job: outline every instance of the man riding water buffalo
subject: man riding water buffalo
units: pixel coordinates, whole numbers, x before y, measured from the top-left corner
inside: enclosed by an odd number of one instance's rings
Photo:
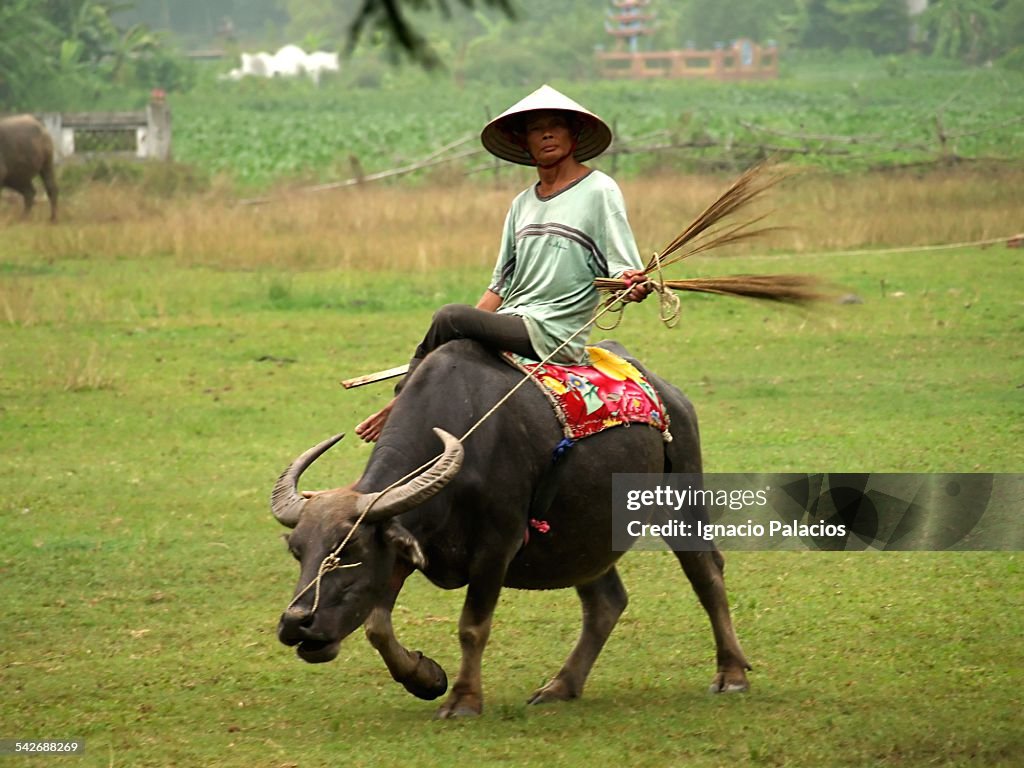
[[[358,428],[362,438],[377,443],[360,478],[350,486],[304,493],[297,486],[304,471],[343,436],[331,437],[295,459],[279,477],[271,497],[274,518],[291,530],[287,546],[300,565],[299,583],[278,624],[278,638],[309,663],[327,662],[337,657],[341,641],[361,626],[395,680],[420,699],[434,699],[448,692],[448,678],[441,666],[421,652],[408,650],[396,637],[391,614],[406,579],[417,570],[441,589],[467,588],[457,634],[462,654],[457,676],[436,716],[444,718],[481,714],[483,707],[482,661],[500,591],[505,587],[535,590],[575,587],[583,609],[583,632],[560,670],[528,699],[532,704],[579,698],[591,669],[628,601],[615,564],[623,552],[613,545],[612,484],[615,473],[702,473],[697,417],[685,396],[608,341],[590,355],[618,361],[612,379],[636,379],[660,401],[661,417],[626,429],[612,425],[559,450],[568,438],[548,396],[536,386],[521,387],[523,373],[498,354],[499,350],[535,360],[551,356],[555,363],[577,363],[584,354],[583,335],[568,339],[589,324],[599,298],[591,283],[595,276],[624,276],[629,300],[640,301],[649,293],[618,188],[608,177],[581,164],[607,148],[612,136],[602,120],[546,86],[501,115],[483,130],[483,144],[501,158],[538,165],[539,182],[516,198],[509,213],[493,281],[476,308],[449,306],[439,311],[411,363],[399,396]],[[748,665],[733,629],[725,590],[723,558],[712,543],[700,551],[673,551],[711,621],[716,649],[715,692],[746,691]],[[700,518],[706,513],[698,503],[681,513]]]
[[[484,128],[481,138],[486,149],[501,159],[537,168],[539,181],[516,197],[506,217],[500,251],[490,285],[475,306],[447,305],[438,312],[409,364],[409,376],[430,351],[455,338],[472,338],[494,349],[510,351],[535,360],[546,359],[550,354],[554,363],[577,363],[583,358],[586,333],[567,340],[588,323],[599,300],[592,281],[597,277],[620,277],[634,284],[631,291],[622,298],[627,301],[642,301],[650,291],[619,188],[612,178],[582,163],[601,154],[611,143],[612,133],[602,119],[546,84],[507,110]],[[355,432],[366,442],[376,441],[394,405],[394,400],[357,426]]]

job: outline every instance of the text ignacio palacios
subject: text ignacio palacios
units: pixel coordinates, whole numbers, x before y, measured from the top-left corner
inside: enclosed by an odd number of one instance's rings
[[[692,537],[710,541],[717,537],[742,538],[846,537],[847,532],[843,523],[812,522],[770,520],[766,525],[750,520],[734,523],[712,523],[699,519],[672,518],[659,522],[647,522],[635,519],[627,522],[626,531],[629,536]],[[726,509],[736,511],[751,507],[763,508],[767,505],[770,488],[737,490],[713,489],[687,487],[681,490],[668,485],[659,485],[654,488],[629,490],[626,494],[626,509],[631,512],[654,509],[677,512],[701,507]]]

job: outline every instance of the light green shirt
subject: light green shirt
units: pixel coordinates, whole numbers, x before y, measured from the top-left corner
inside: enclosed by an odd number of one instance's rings
[[[506,218],[499,255],[489,288],[504,300],[497,312],[517,315],[524,319],[533,348],[544,359],[591,319],[599,300],[599,295],[592,282],[595,277],[617,277],[626,269],[643,269],[635,240],[629,225],[621,192],[614,180],[600,171],[592,172],[549,198],[538,197],[536,185],[516,196]],[[553,358],[553,362],[572,364],[582,361],[588,329],[576,337]]]

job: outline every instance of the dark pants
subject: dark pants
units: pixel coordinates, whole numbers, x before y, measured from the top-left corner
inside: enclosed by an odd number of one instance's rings
[[[467,305],[450,304],[444,306],[436,312],[422,342],[418,346],[409,364],[409,371],[396,387],[396,392],[400,391],[406,379],[430,352],[449,341],[465,338],[476,340],[497,351],[509,351],[533,359],[538,359],[529,337],[525,322],[521,317],[482,310]]]

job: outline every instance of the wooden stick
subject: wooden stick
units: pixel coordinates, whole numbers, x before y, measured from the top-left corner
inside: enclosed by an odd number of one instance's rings
[[[431,154],[428,159],[417,161],[401,167],[335,182],[331,182],[302,188],[298,191],[306,193],[312,193],[332,190],[360,185],[364,183],[403,175],[449,162],[474,156],[483,153],[484,149],[469,149],[443,157],[438,157],[439,152],[458,145],[460,141]],[[259,197],[240,200],[238,205],[260,205],[272,202],[276,198],[268,197]]]
[[[403,375],[408,372],[408,364],[349,379],[341,381],[344,388],[348,389],[373,383]]]

